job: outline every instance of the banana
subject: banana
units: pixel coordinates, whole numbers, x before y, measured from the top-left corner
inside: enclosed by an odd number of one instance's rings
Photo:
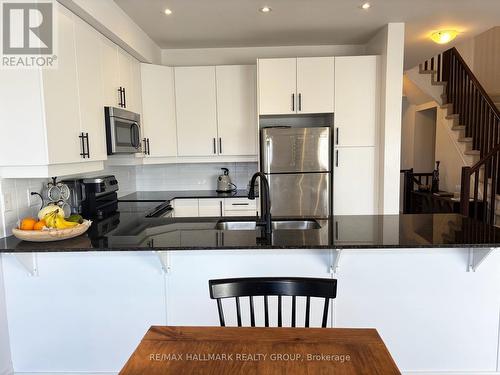
[[[78,225],[79,225],[79,223],[66,221],[63,217],[59,215],[59,212],[60,211],[56,210],[44,216],[44,219],[46,223],[48,228],[65,229],[72,228]]]

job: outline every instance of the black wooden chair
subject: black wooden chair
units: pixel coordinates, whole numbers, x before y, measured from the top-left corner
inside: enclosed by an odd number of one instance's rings
[[[220,322],[220,326],[225,326],[224,314],[222,304],[222,299],[229,298],[235,298],[238,328],[242,326],[242,322],[240,301],[240,297],[248,297],[249,301],[251,326],[255,328],[255,320],[254,297],[259,296],[264,296],[264,313],[265,327],[269,327],[269,296],[278,296],[278,327],[282,327],[282,296],[292,296],[291,326],[296,328],[296,308],[297,304],[296,297],[306,297],[305,323],[305,327],[309,327],[310,321],[311,297],[324,298],[324,303],[322,321],[321,327],[326,328],[330,299],[336,298],[337,284],[337,280],[333,279],[309,278],[270,277],[268,278],[240,278],[209,280],[210,297],[217,300],[217,304]]]

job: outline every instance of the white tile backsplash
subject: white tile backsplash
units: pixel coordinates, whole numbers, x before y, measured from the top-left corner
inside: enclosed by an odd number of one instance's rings
[[[117,195],[122,196],[137,191],[188,190],[215,190],[217,177],[222,172],[220,168],[224,167],[229,169],[232,182],[240,189],[246,190],[248,182],[257,169],[257,163],[196,163],[191,164],[173,164],[138,166],[108,166],[102,171],[84,175],[86,177],[114,174],[119,182],[120,189]],[[30,197],[30,191],[41,193],[44,186],[50,179],[0,179],[0,238],[11,235],[11,230],[20,219],[31,216],[35,217],[41,204],[39,197]],[[7,211],[4,202],[5,193],[9,195],[11,200],[11,209]],[[64,179],[82,177],[81,175],[61,176],[59,179]]]
[[[237,188],[245,190],[250,179],[257,169],[257,163],[194,163],[192,164],[174,164],[138,166],[136,172],[136,187],[137,191],[189,190],[215,190],[217,183],[217,176],[222,174],[221,168],[228,168],[230,177]]]

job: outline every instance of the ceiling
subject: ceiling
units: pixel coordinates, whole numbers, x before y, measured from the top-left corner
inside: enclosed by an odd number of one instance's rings
[[[444,49],[429,40],[428,34],[436,29],[451,28],[461,31],[457,43],[500,24],[500,0],[370,0],[372,7],[366,11],[361,9],[362,0],[139,0],[113,0],[162,48],[196,48],[343,44],[364,44],[384,25],[390,22],[406,22],[406,37],[405,68],[414,67],[422,60]],[[271,6],[272,12],[263,15],[258,9],[264,5]],[[171,9],[174,13],[169,16],[164,15],[165,8]]]

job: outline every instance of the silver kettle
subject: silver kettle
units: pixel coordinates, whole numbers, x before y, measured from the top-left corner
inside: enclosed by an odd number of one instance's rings
[[[217,189],[216,191],[220,193],[226,192],[230,192],[236,190],[236,185],[233,184],[229,176],[229,170],[226,168],[221,168],[222,171],[223,169],[223,174],[218,176],[217,181]]]

